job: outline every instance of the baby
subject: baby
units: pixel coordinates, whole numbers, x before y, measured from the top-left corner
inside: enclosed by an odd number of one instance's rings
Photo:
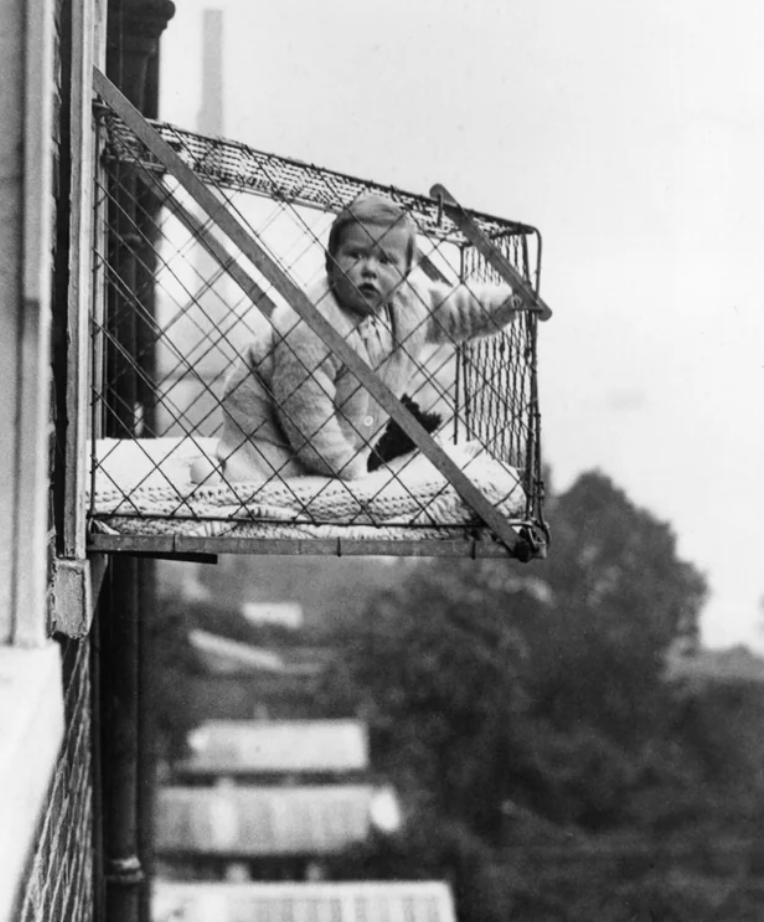
[[[227,379],[223,400],[224,428],[216,453],[227,481],[262,480],[277,474],[280,478],[317,474],[352,480],[366,475],[370,451],[390,420],[385,411],[293,309],[285,305],[274,310],[268,335],[250,345]],[[306,292],[314,305],[398,398],[402,396],[424,349],[431,344],[454,343],[496,332],[514,318],[520,303],[509,286],[474,286],[473,291],[431,282],[416,266],[415,226],[404,210],[390,200],[371,194],[362,196],[338,215],[330,231],[326,260],[326,277]],[[211,466],[197,465],[191,476],[197,481],[215,479]]]

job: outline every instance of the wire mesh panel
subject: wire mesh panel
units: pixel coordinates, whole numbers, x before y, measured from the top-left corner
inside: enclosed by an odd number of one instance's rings
[[[503,518],[525,534],[534,552],[543,554],[544,530],[540,501],[535,353],[537,317],[516,298],[452,221],[441,202],[158,123],[147,126],[172,152],[167,162],[108,106],[99,106],[104,168],[97,179],[97,212],[102,230],[94,242],[100,284],[92,311],[93,378],[90,502],[91,546],[112,549],[239,551],[342,550],[353,553],[477,553],[505,553],[485,526],[487,517],[452,472],[463,473]],[[532,278],[537,239],[532,227],[473,213],[474,222],[525,278]],[[188,189],[187,172],[202,183],[244,234],[235,240]],[[399,400],[420,427],[412,434],[397,424]],[[316,308],[320,323],[301,313],[292,291]],[[430,449],[415,432],[431,432],[436,448]]]

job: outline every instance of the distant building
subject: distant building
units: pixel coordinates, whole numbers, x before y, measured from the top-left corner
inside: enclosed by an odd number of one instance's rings
[[[722,752],[727,752],[727,743],[734,740],[736,759],[724,758],[724,772],[735,772],[737,761],[749,766],[742,776],[748,785],[752,776],[757,775],[759,784],[764,786],[764,736],[761,731],[764,721],[764,660],[742,645],[722,650],[699,649],[684,652],[678,647],[667,656],[666,679],[676,687],[682,707],[680,718],[685,732]]]
[[[245,787],[224,785],[210,788],[169,786],[159,790],[156,808],[156,851],[163,864],[165,874],[220,879],[227,877],[232,867],[239,877],[259,879],[302,879],[323,875],[321,861],[369,838],[373,833],[390,834],[400,827],[400,809],[392,788],[369,785],[351,785],[296,787]]]
[[[303,627],[304,621],[303,607],[298,603],[286,601],[280,602],[246,602],[241,607],[241,613],[249,622],[260,625],[277,625],[294,630],[298,630]]]
[[[222,777],[231,778],[242,784],[260,781],[335,781],[361,777],[370,770],[367,730],[365,724],[356,720],[288,720],[282,721],[212,720],[203,724],[189,735],[190,757],[174,766],[174,776],[190,783],[210,783]]]
[[[258,671],[246,674],[236,673],[193,674],[186,679],[184,687],[184,697],[190,712],[203,721],[231,720],[246,721],[256,718],[260,719],[281,720],[321,716],[320,701],[315,697],[319,677],[306,674],[282,673]]]
[[[202,630],[196,629],[189,632],[189,641],[199,657],[204,668],[211,673],[236,674],[267,673],[300,676],[318,676],[324,668],[324,664],[316,660],[296,661],[294,657],[287,659],[280,652],[240,641],[233,640]]]
[[[685,651],[680,647],[670,651],[667,663],[667,678],[671,681],[681,681],[695,685],[756,685],[764,687],[764,658],[758,656],[745,646],[737,646],[721,650],[703,649]]]
[[[185,883],[159,881],[154,884],[152,912],[154,922],[245,922],[266,919],[270,922],[293,922],[297,920],[325,920],[333,922],[355,922],[359,920],[395,922],[455,922],[456,918],[451,890],[445,882],[354,882],[332,883],[239,884]]]
[[[335,650],[326,646],[285,644],[281,646],[262,646],[233,640],[205,630],[198,629],[188,632],[190,645],[195,654],[195,669],[184,679],[184,697],[193,722],[218,721],[248,721],[255,718],[278,721],[300,719],[318,719],[324,716],[319,690],[325,674],[337,655]],[[355,717],[352,710],[346,716]]]

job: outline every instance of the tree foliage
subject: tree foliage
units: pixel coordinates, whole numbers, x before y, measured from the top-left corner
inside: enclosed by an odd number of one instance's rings
[[[620,704],[618,689],[602,689],[603,670],[589,670],[599,659],[618,668],[607,671],[623,673],[626,681],[641,675],[645,686],[651,686],[663,671],[666,650],[679,637],[697,637],[699,613],[706,595],[706,583],[694,566],[677,558],[675,537],[669,526],[635,505],[601,473],[588,473],[581,478],[553,504],[555,536],[552,554],[544,566],[544,576],[554,594],[552,644],[547,646],[549,660],[563,661],[581,674],[597,674],[592,689],[581,685],[582,703],[587,714],[596,709],[593,697],[604,697]],[[630,712],[629,724],[639,715]],[[633,696],[637,705],[641,696]]]
[[[694,634],[706,586],[694,567],[678,559],[671,528],[633,505],[603,474],[586,474],[553,505],[555,539],[549,560],[522,571],[507,561],[429,562],[409,571],[398,587],[376,595],[360,618],[351,619],[343,631],[345,689],[356,685],[371,723],[376,755],[408,788],[427,792],[441,807],[489,839],[499,834],[505,800],[519,801],[551,819],[597,828],[615,823],[623,815],[628,793],[650,784],[657,771],[673,778],[677,771],[670,758],[656,759],[655,739],[668,732],[672,713],[670,695],[662,679],[666,650],[680,634]]]
[[[678,638],[695,639],[706,588],[702,574],[678,556],[671,527],[634,505],[606,476],[590,472],[552,503],[553,544],[548,560],[523,567],[503,561],[429,562],[402,569],[399,585],[376,594],[361,612],[349,613],[336,638],[344,653],[340,675],[330,676],[324,693],[329,707],[335,687],[347,699],[355,693],[371,726],[375,764],[391,775],[410,805],[413,829],[424,829],[433,815],[462,842],[479,842],[488,852],[482,863],[511,884],[490,891],[485,919],[512,913],[530,920],[657,918],[688,920],[727,904],[729,886],[708,870],[707,845],[718,834],[730,835],[743,809],[761,809],[762,793],[751,793],[752,768],[747,768],[749,794],[741,799],[742,773],[735,775],[736,788],[720,786],[722,775],[708,762],[715,749],[690,738],[687,696],[665,679],[667,655]],[[397,843],[363,855],[363,874],[384,873],[395,855],[399,865],[449,866],[443,850],[434,854],[408,832]],[[463,879],[471,879],[468,860],[461,869]],[[692,725],[696,734],[703,723],[696,713]],[[461,902],[461,918],[473,918]]]
[[[360,618],[353,612],[334,636],[343,653],[342,663],[328,675],[324,691],[327,709],[344,706],[344,699],[337,702],[336,688],[345,696],[351,688],[371,726],[375,765],[394,776],[399,786],[420,802],[434,800],[443,811],[455,812],[487,828],[494,826],[504,776],[495,769],[502,764],[503,735],[495,733],[497,724],[506,724],[520,707],[521,686],[516,682],[523,643],[508,614],[508,601],[498,593],[487,594],[479,569],[471,572],[461,567],[435,568],[425,566],[408,572],[400,586],[378,594]]]

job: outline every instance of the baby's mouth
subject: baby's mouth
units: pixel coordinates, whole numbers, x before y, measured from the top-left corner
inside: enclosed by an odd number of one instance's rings
[[[357,287],[359,291],[366,296],[375,297],[378,295],[378,290],[373,284],[369,283],[364,283]]]

